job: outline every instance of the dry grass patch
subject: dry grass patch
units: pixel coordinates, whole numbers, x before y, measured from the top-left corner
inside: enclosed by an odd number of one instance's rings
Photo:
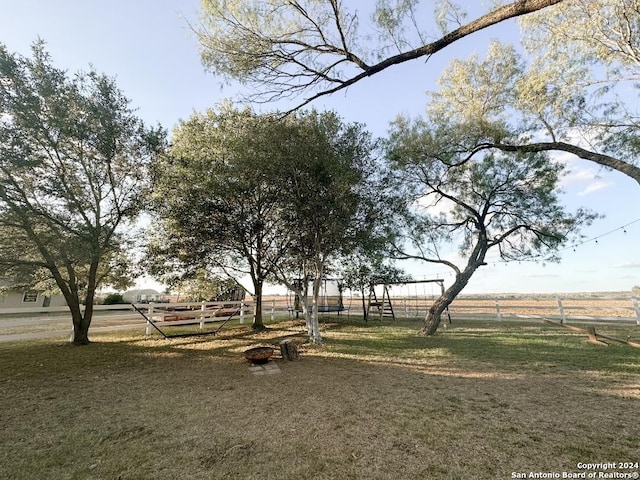
[[[230,330],[220,336],[162,340],[156,338],[101,336],[95,344],[83,348],[52,341],[24,342],[0,345],[2,419],[0,423],[0,478],[157,479],[280,478],[284,479],[511,478],[511,471],[573,471],[578,462],[638,460],[640,425],[635,420],[640,403],[640,365],[638,351],[624,346],[600,347],[580,344],[581,337],[538,324],[461,323],[432,339],[415,336],[419,324],[405,323],[377,326],[362,324],[325,324],[325,346],[302,346],[302,358],[295,363],[277,360],[281,374],[253,376],[240,353],[249,346],[274,344],[288,336],[304,341],[302,326],[287,321],[257,335],[245,329]]]

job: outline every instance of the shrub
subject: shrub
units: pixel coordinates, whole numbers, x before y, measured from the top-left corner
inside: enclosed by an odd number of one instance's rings
[[[122,294],[118,293],[111,293],[105,297],[102,303],[102,304],[107,305],[122,304],[129,303],[123,298]]]

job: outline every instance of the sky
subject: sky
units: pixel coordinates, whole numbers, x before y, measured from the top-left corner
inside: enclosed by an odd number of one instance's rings
[[[12,52],[30,56],[30,44],[39,37],[45,41],[54,64],[71,72],[86,70],[91,64],[98,70],[116,78],[118,87],[130,98],[139,116],[149,124],[159,123],[170,131],[180,119],[185,119],[194,112],[215,106],[226,98],[233,98],[243,91],[240,85],[225,85],[202,67],[196,38],[188,25],[197,21],[199,0],[0,0],[0,41]],[[526,262],[504,264],[491,255],[488,264],[478,270],[463,293],[562,293],[600,291],[628,291],[640,282],[640,185],[625,175],[604,171],[595,164],[564,155],[571,172],[564,180],[564,202],[571,210],[583,206],[606,216],[584,230],[585,242],[561,251],[562,261],[557,264]],[[517,27],[514,21],[491,28],[449,47],[430,58],[428,62],[417,60],[390,69],[354,85],[346,90],[314,102],[311,106],[319,110],[334,109],[347,121],[363,122],[374,135],[384,136],[391,120],[401,113],[416,117],[422,114],[427,100],[425,92],[436,88],[435,80],[449,61],[476,53],[482,56],[491,38],[517,38]],[[443,267],[411,263],[402,265],[416,279],[444,278],[446,286],[453,281],[452,272]],[[139,281],[138,287],[156,285],[149,279]],[[289,105],[275,104],[272,109],[286,109]],[[449,258],[457,260],[453,251]]]

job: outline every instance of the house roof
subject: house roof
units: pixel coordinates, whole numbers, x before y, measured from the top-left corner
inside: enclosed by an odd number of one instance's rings
[[[161,295],[159,294],[161,293],[154,289],[133,289],[125,292],[126,295]]]

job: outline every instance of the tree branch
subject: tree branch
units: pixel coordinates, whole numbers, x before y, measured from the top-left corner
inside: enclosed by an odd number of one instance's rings
[[[640,184],[640,167],[636,166],[614,157],[582,148],[575,145],[563,142],[541,142],[522,145],[515,145],[496,143],[485,143],[477,146],[478,149],[484,149],[494,148],[508,152],[531,152],[554,151],[564,151],[575,155],[586,160],[592,161],[606,167],[616,170],[629,176]]]
[[[321,97],[330,95],[347,88],[363,79],[374,75],[390,67],[412,60],[423,57],[428,57],[457,41],[469,35],[509,19],[528,14],[559,3],[566,0],[519,0],[510,4],[502,6],[452,31],[435,41],[422,46],[387,58],[372,66],[368,66],[352,56],[349,52],[345,52],[345,57],[360,68],[362,72],[346,80],[341,81],[337,86],[319,92],[307,98],[303,102],[286,112],[288,114],[293,112]],[[267,79],[264,83],[270,83]]]
[[[461,272],[458,266],[449,261],[442,259],[438,258],[438,259],[426,257],[425,256],[408,254],[402,251],[395,247],[397,253],[391,255],[391,258],[397,260],[420,260],[429,263],[441,264],[447,266],[452,269],[458,274]]]

